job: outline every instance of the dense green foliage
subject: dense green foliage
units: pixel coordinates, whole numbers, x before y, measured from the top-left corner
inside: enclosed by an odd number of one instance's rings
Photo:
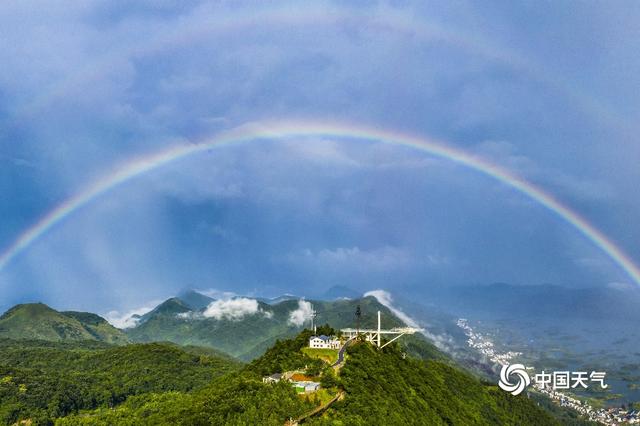
[[[118,344],[128,343],[128,339],[124,333],[112,326],[100,316],[91,313],[77,312],[59,312],[41,303],[25,304],[15,306],[0,316],[0,338],[25,339],[36,339],[52,341],[72,341],[95,340]]]
[[[312,331],[305,329],[293,339],[279,340],[259,358],[255,360],[247,366],[247,369],[260,375],[268,375],[274,373],[279,373],[306,368],[310,374],[314,375],[319,373],[322,368],[325,364],[321,359],[313,358],[301,352],[302,348],[308,345],[309,338],[313,335]],[[337,332],[327,325],[317,328],[317,334],[333,335]]]
[[[145,316],[143,324],[155,324],[162,335],[167,331],[183,344],[221,337],[228,348],[236,338],[243,350],[264,351],[263,355],[242,368],[237,361],[211,347],[179,346],[173,343],[153,343],[116,346],[102,342],[106,322],[97,315],[73,312],[59,313],[43,305],[27,305],[8,311],[0,321],[20,325],[27,336],[43,336],[47,340],[0,339],[0,423],[9,424],[28,419],[37,424],[81,425],[146,424],[189,425],[230,424],[282,425],[287,419],[302,416],[341,391],[345,396],[322,414],[305,420],[310,425],[363,425],[502,424],[535,425],[558,424],[555,417],[579,426],[583,422],[561,409],[554,409],[553,416],[525,396],[514,397],[453,366],[453,362],[420,336],[409,336],[381,350],[361,341],[349,347],[346,362],[338,374],[322,360],[310,357],[302,351],[313,332],[306,329],[289,339],[276,337],[296,332],[287,322],[288,313],[297,307],[297,301],[286,301],[267,307],[273,315],[254,315],[239,321],[182,320],[177,314],[194,311],[185,303],[174,297]],[[333,318],[340,327],[352,326],[355,304],[360,304],[363,312],[361,327],[373,327],[377,309],[383,310],[386,328],[402,325],[401,321],[371,297],[355,301],[318,302],[316,306],[325,318]],[[321,398],[297,395],[290,383],[264,384],[261,376],[293,370],[304,370],[308,375],[319,376],[323,387]],[[317,333],[331,335],[338,332],[327,325],[318,327]],[[198,328],[212,325],[213,332]],[[195,298],[191,304],[207,302]],[[148,325],[140,333],[152,331]],[[223,332],[216,327],[229,328]]]
[[[483,383],[468,374],[441,361],[433,360],[426,361],[405,357],[401,348],[393,344],[381,351],[366,343],[358,343],[348,349],[348,360],[337,377],[324,368],[322,382],[325,387],[344,390],[345,397],[331,406],[323,415],[306,419],[305,424],[316,425],[433,425],[442,424],[465,425],[555,425],[559,422],[525,395],[514,397],[492,385]],[[215,424],[244,425],[250,424],[281,425],[289,418],[296,418],[314,409],[317,403],[304,396],[297,396],[289,383],[263,384],[259,375],[300,367],[309,361],[300,351],[311,332],[306,330],[294,339],[280,341],[260,358],[245,367],[242,372],[213,379],[210,385],[191,393],[179,392],[153,393],[132,397],[114,409],[105,408],[73,415],[58,420],[58,425],[110,425],[114,424],[205,425]]]
[[[179,393],[152,394],[131,398],[125,403],[114,410],[102,409],[92,412],[72,416],[59,420],[56,424],[60,426],[83,425],[137,425],[141,424],[166,425],[276,425],[281,426],[289,416],[298,417],[315,406],[299,397],[290,385],[283,382],[267,386],[257,377],[247,373],[227,376],[213,381],[210,386],[191,394]]]
[[[365,343],[359,343],[348,348],[349,360],[340,373],[340,382],[346,393],[345,399],[333,405],[323,418],[314,419],[309,424],[324,425],[390,425],[426,425],[451,424],[464,425],[475,424],[494,425],[498,424],[521,425],[535,425],[558,424],[553,418],[524,396],[514,397],[494,386],[486,385],[466,373],[439,361],[422,361],[402,356],[402,352],[392,345],[380,351]]]
[[[227,358],[197,353],[192,349],[185,351],[172,344],[139,344],[115,347],[91,342],[58,344],[50,342],[1,340],[0,345],[0,420],[3,424],[12,423],[20,419],[30,418],[39,423],[45,424],[56,418],[79,410],[100,407],[111,407],[121,403],[129,396],[152,392],[179,391],[186,392],[206,386],[217,376],[238,369],[240,364]]]

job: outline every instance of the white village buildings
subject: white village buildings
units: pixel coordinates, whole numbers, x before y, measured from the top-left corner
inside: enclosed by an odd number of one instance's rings
[[[312,336],[309,340],[309,347],[317,349],[340,349],[342,343],[336,338],[323,335],[318,336]]]

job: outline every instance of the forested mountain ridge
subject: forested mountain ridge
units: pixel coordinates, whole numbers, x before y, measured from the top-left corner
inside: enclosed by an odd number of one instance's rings
[[[383,327],[387,328],[405,326],[404,322],[372,296],[355,299],[344,299],[332,301],[302,301],[298,299],[288,299],[272,304],[252,299],[255,304],[255,310],[240,317],[206,316],[206,308],[193,309],[179,297],[170,298],[140,318],[138,326],[125,330],[131,341],[141,342],[164,341],[210,347],[223,351],[243,360],[249,361],[259,356],[277,340],[294,337],[299,333],[303,325],[310,326],[309,321],[297,322],[292,321],[292,314],[300,309],[300,303],[312,303],[316,313],[316,323],[321,324],[328,323],[336,328],[355,327],[355,307],[360,306],[362,314],[360,320],[361,327],[376,327],[377,310],[382,311]],[[427,339],[419,334],[403,341],[408,345],[407,352],[424,358],[445,357]],[[251,299],[237,298],[245,301]]]
[[[213,378],[237,370],[241,364],[225,355],[219,356],[208,349],[181,348],[176,345],[165,343],[135,344],[116,346],[90,340],[79,342],[49,342],[45,341],[0,339],[0,424],[12,424],[20,420],[30,419],[36,424],[51,424],[54,419],[80,410],[116,406],[132,396],[151,392],[192,391],[208,385]]]
[[[118,344],[123,344],[129,341],[128,337],[120,330],[114,327],[103,318],[95,314],[83,312],[59,312],[42,303],[16,305],[0,316],[0,338],[25,339],[35,339],[51,341],[75,341],[94,340]]]
[[[306,330],[293,339],[280,340],[262,356],[247,365],[239,372],[216,378],[207,386],[193,392],[150,393],[133,397],[113,409],[103,408],[72,415],[58,420],[56,424],[62,426],[124,424],[190,425],[283,425],[287,420],[304,417],[333,396],[342,395],[325,412],[306,418],[304,424],[317,425],[561,425],[560,421],[523,394],[515,397],[444,362],[436,360],[425,361],[406,356],[397,344],[392,344],[380,350],[365,342],[359,342],[348,348],[348,360],[336,376],[328,365],[315,362],[301,351],[311,334],[311,330]],[[273,384],[264,384],[261,379],[265,374],[306,368],[307,374],[320,377],[324,393],[297,394],[289,382],[283,381]],[[584,424],[577,419],[573,424]]]

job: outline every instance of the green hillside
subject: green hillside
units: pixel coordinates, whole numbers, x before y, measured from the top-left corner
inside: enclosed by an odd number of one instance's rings
[[[77,410],[116,406],[131,396],[153,392],[169,392],[174,391],[189,392],[207,386],[215,377],[237,370],[240,364],[226,356],[218,356],[210,353],[209,349],[188,348],[184,350],[172,344],[137,344],[122,346],[114,346],[94,341],[57,343],[53,342],[1,339],[0,344],[0,424],[11,424],[21,419],[32,419],[38,424],[49,424],[54,418],[64,416]]]
[[[273,305],[258,302],[260,312],[244,317],[240,320],[205,318],[201,315],[201,311],[192,310],[187,303],[178,298],[170,298],[143,317],[138,326],[126,331],[130,339],[138,342],[169,341],[181,344],[190,344],[215,348],[244,360],[251,360],[261,355],[278,339],[285,339],[297,335],[303,327],[292,325],[289,321],[290,313],[298,308],[298,300],[286,300]],[[361,305],[361,327],[375,327],[378,309],[382,312],[384,327],[404,326],[403,322],[373,297],[366,297],[361,299],[330,301],[312,301],[317,312],[316,323],[321,324],[328,323],[337,328],[354,327],[356,306]],[[417,335],[403,341],[408,346],[407,353],[425,358],[444,357],[441,353],[422,336]],[[195,314],[191,316],[184,316],[189,313]]]
[[[121,331],[110,325],[107,321],[95,314],[79,312],[59,312],[41,303],[15,305],[0,317],[0,338],[25,339],[35,339],[51,341],[72,341],[95,340],[119,344],[128,342],[127,336]]]
[[[410,358],[403,358],[401,351],[395,348],[379,351],[369,344],[361,343],[348,348],[349,360],[340,373],[340,382],[346,393],[345,399],[331,407],[324,417],[307,423],[311,425],[332,425],[337,424],[360,425],[382,424],[407,425],[544,425],[559,424],[553,418],[524,396],[514,397],[501,390],[497,386],[484,384],[468,374],[445,363],[437,361],[421,361]]]
[[[82,312],[67,311],[62,313],[63,315],[75,319],[80,322],[85,329],[97,340],[109,343],[118,344],[123,344],[128,342],[127,336],[120,330],[114,327],[103,318],[98,315],[92,313]]]
[[[441,361],[425,361],[403,356],[401,349],[394,343],[380,351],[363,342],[355,345],[348,350],[348,360],[336,378],[325,365],[322,381],[327,397],[344,392],[344,398],[336,402],[322,415],[307,418],[304,424],[316,425],[560,425],[557,420],[524,395],[514,397],[491,384],[485,384],[472,376]],[[207,386],[194,392],[151,393],[130,398],[114,409],[102,408],[59,419],[56,424],[61,426],[80,425],[143,424],[166,425],[282,425],[290,418],[297,418],[311,411],[321,403],[319,395],[296,395],[290,383],[263,384],[260,377],[267,372],[301,367],[311,362],[300,350],[305,344],[310,331],[306,330],[294,339],[281,341],[238,373],[216,378]]]

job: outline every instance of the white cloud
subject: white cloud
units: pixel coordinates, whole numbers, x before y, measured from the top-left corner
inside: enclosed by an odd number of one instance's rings
[[[154,300],[149,302],[143,306],[124,313],[121,313],[116,310],[110,311],[104,315],[104,318],[115,327],[122,329],[133,328],[137,326],[139,321],[139,317],[153,310],[162,301],[158,300]]]
[[[263,311],[260,307],[257,300],[246,298],[233,298],[235,299],[221,300],[217,300],[209,304],[203,314],[207,318],[213,318],[218,320],[223,319],[229,319],[235,321],[240,320],[246,316],[260,313],[269,318],[272,316],[272,312]]]
[[[179,313],[175,316],[180,319],[189,320],[193,320],[204,319],[203,314],[199,312],[188,311],[186,312]]]
[[[306,321],[310,321],[312,317],[313,308],[311,303],[303,300],[298,300],[298,308],[295,310],[290,312],[288,321],[289,323],[298,327],[302,326]]]
[[[376,297],[377,301],[386,307],[396,316],[400,319],[407,325],[411,327],[419,328],[418,323],[402,311],[394,306],[393,306],[392,302],[393,300],[391,295],[389,292],[382,290],[372,290],[364,294],[365,297],[370,296]]]
[[[330,165],[335,165],[357,167],[361,164],[355,159],[349,156],[345,150],[343,144],[337,141],[325,139],[309,139],[301,143],[298,141],[293,142],[289,141],[285,143],[291,151],[304,160],[313,161],[321,164],[325,166]]]
[[[290,254],[287,258],[289,261],[296,262],[305,261],[315,264],[319,267],[346,267],[351,268],[355,265],[366,270],[391,270],[410,266],[414,261],[411,254],[406,250],[389,246],[382,247],[370,250],[363,250],[358,247],[344,248],[346,247],[340,247],[333,249],[323,249],[318,251],[314,251],[307,249],[297,253]]]
[[[420,325],[415,320],[398,308],[393,305],[393,299],[390,293],[386,291],[378,289],[367,292],[364,295],[365,297],[370,296],[376,297],[377,301],[386,307],[397,317],[410,327],[420,328]],[[421,333],[435,344],[436,347],[446,352],[450,352],[450,346],[453,342],[452,338],[447,335],[437,335],[431,333],[425,329],[421,329]]]
[[[230,299],[236,296],[238,296],[238,294],[233,292],[227,291],[223,291],[215,289],[210,288],[208,289],[198,289],[196,290],[197,292],[212,298],[217,299]]]
[[[629,283],[625,282],[611,282],[607,284],[608,288],[621,291],[628,291],[633,290],[637,287]]]

